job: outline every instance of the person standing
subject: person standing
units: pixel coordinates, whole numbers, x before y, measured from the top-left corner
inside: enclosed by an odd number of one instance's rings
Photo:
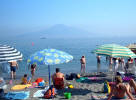
[[[126,70],[124,69],[125,67],[125,62],[124,58],[121,58],[121,68],[124,72]]]
[[[116,73],[119,67],[119,58],[116,58],[115,63],[115,70],[114,70]]]
[[[12,62],[8,62],[10,63],[11,75],[11,79],[15,79],[16,77],[16,68],[18,68],[18,66],[17,61],[10,61]]]
[[[100,67],[101,59],[100,61],[101,56],[97,56],[97,73],[101,72],[100,71]]]
[[[32,64],[31,67],[31,73],[33,79],[34,77],[36,68],[36,64]]]
[[[113,58],[111,57],[109,57],[109,71],[112,72],[113,70]]]
[[[81,71],[79,72],[84,73],[85,73],[86,61],[85,56],[82,56],[80,60],[81,66]]]

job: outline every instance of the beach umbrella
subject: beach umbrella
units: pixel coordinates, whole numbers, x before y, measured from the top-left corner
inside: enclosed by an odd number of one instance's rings
[[[66,63],[72,60],[73,58],[74,57],[65,52],[54,49],[46,49],[39,51],[30,56],[30,57],[27,61],[28,64],[34,64],[45,65],[43,64],[48,65],[49,77],[49,87],[51,85],[50,72],[50,65],[52,65],[64,63],[66,62]]]
[[[126,46],[128,48],[132,50],[130,51],[133,51],[136,55],[136,43],[132,43],[134,44],[128,44],[130,45]]]
[[[102,45],[96,48],[96,50],[94,50],[94,54],[95,53],[99,55],[108,56],[116,58],[120,57],[125,58],[130,58],[128,57],[135,58],[136,56],[129,48],[115,44],[104,44],[106,45]],[[117,66],[114,66],[114,75],[115,73],[115,67]]]
[[[94,54],[95,53],[99,55],[101,55],[113,57],[118,58],[116,57],[129,58],[127,57],[135,58],[136,56],[130,49],[124,46],[122,46],[115,44],[104,44],[106,45],[102,45],[95,49],[97,50],[94,50]]]
[[[2,63],[9,62],[14,60],[19,61],[17,60],[22,60],[23,55],[21,55],[23,54],[19,52],[21,51],[19,51],[13,47],[6,45],[0,45],[0,63]]]

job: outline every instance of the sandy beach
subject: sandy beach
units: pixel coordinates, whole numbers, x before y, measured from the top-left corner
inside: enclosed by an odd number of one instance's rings
[[[70,92],[71,94],[71,100],[92,100],[92,96],[96,96],[100,95],[103,99],[104,96],[105,98],[107,94],[106,93],[102,93],[102,90],[104,83],[105,80],[111,81],[111,76],[109,75],[105,75],[107,76],[102,77],[104,76],[97,76],[100,78],[97,80],[86,80],[81,82],[77,82],[74,78],[74,80],[65,80],[65,88],[61,90],[57,90],[57,94],[55,98],[53,99],[56,100],[64,100],[62,99],[66,100],[65,99],[64,93],[66,92]],[[40,88],[27,88],[23,90],[20,91],[30,91],[30,95],[28,99],[29,100],[37,100],[41,99],[41,100],[45,98],[39,98],[33,97],[33,94],[38,90],[43,90]],[[19,79],[17,79],[13,81],[12,86],[10,83],[9,85],[9,80],[6,80],[7,85],[7,89],[3,90],[5,91],[5,94],[9,92],[10,90],[11,92],[11,87],[15,85],[20,84],[21,80]],[[87,77],[91,77],[95,76],[94,73],[89,73],[83,76]],[[74,86],[74,88],[68,88],[66,87],[70,84]],[[48,81],[48,78],[46,77],[41,77],[46,81]],[[36,78],[32,80],[33,82]],[[48,85],[48,84],[49,83],[45,84]]]

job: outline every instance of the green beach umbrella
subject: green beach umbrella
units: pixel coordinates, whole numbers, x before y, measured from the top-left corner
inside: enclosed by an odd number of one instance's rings
[[[113,57],[117,58],[118,57],[127,58],[132,57],[130,58],[135,58],[136,56],[129,48],[115,44],[104,44],[106,45],[102,45],[95,49],[97,50],[94,50],[94,54],[95,53],[99,55],[101,55]],[[115,65],[114,67],[114,75],[115,73]]]
[[[99,55],[101,55],[113,57],[118,58],[116,57],[129,58],[127,57],[135,58],[136,56],[129,48],[115,44],[104,44],[106,45],[102,45],[95,49],[97,50],[94,50],[94,54],[95,53]]]
[[[128,48],[132,50],[130,51],[133,51],[136,55],[136,43],[132,43],[134,44],[128,44],[130,45],[126,46]]]

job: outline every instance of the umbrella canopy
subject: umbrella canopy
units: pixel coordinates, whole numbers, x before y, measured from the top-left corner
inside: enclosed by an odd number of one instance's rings
[[[102,45],[97,48],[95,48],[97,49],[93,52],[99,55],[103,55],[113,57],[117,58],[115,57],[124,57],[122,58],[127,57],[135,58],[136,56],[129,48],[115,44],[104,44],[106,45]]]
[[[22,60],[23,55],[18,51],[16,51],[18,50],[10,46],[6,45],[0,45],[0,63],[9,62],[9,61],[18,60]]]
[[[126,47],[130,49],[136,54],[136,43],[132,43],[134,44],[130,44],[127,46]]]
[[[39,51],[37,52],[30,56],[30,57],[27,61],[28,64],[37,64],[44,65],[42,64],[48,65],[49,73],[49,86],[51,84],[50,77],[50,69],[49,65],[61,64],[62,63],[71,61],[73,58],[74,57],[65,52],[54,49],[45,49],[41,51]]]
[[[49,65],[53,65],[62,63],[71,61],[73,58],[73,56],[69,55],[69,54],[62,51],[61,51],[54,49],[44,49],[44,50],[36,52],[35,54],[31,55],[29,59],[26,61],[30,64],[38,64],[43,65],[44,64]]]

